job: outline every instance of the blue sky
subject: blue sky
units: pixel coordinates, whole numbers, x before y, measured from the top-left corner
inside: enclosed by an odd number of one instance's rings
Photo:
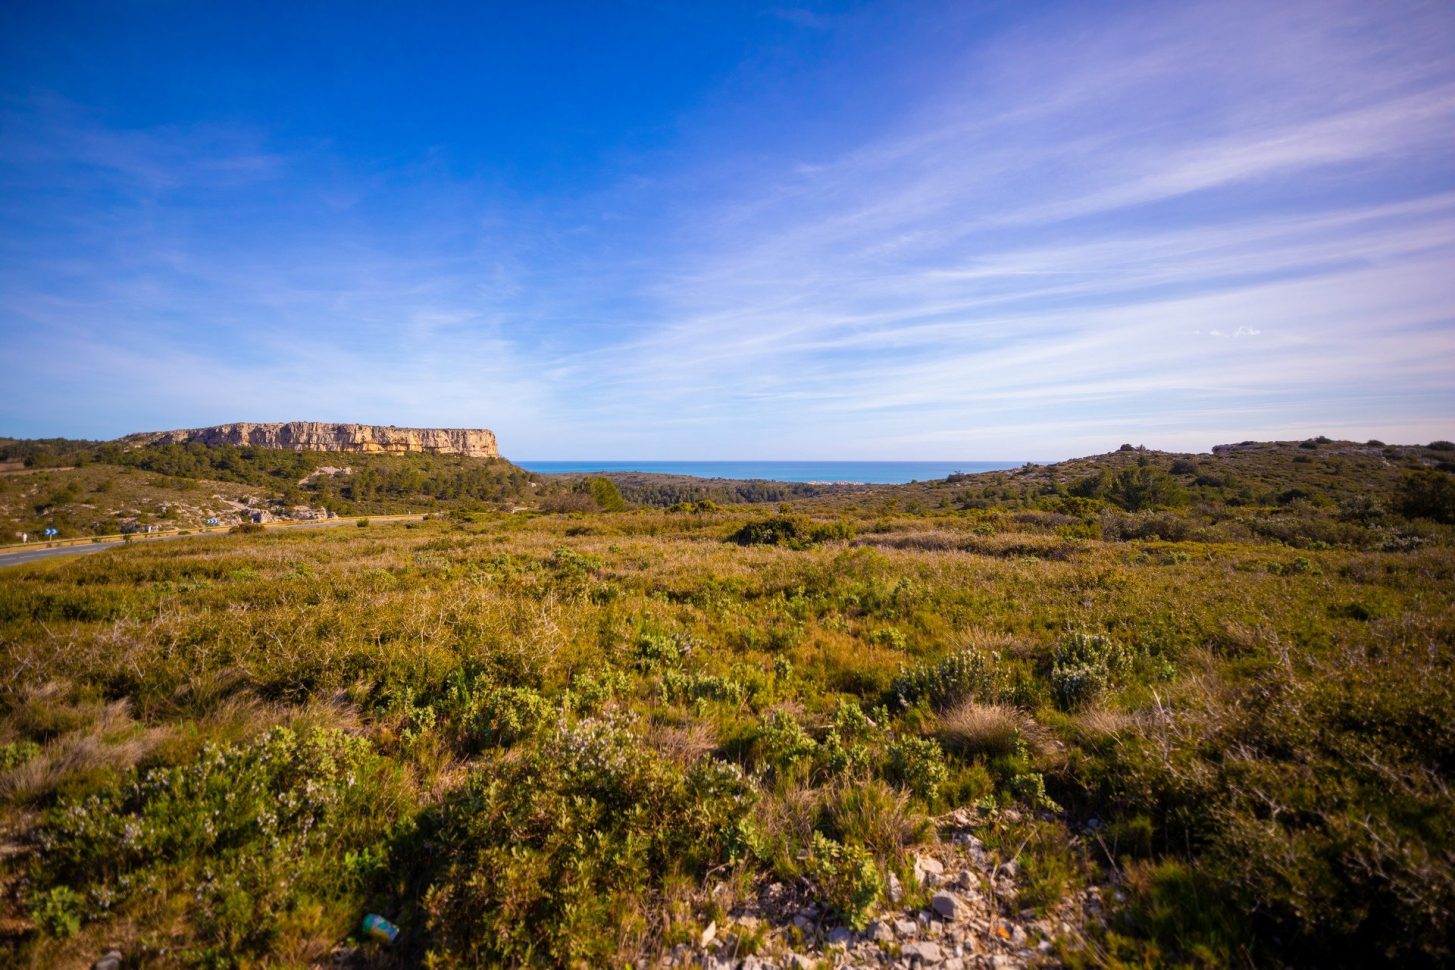
[[[1421,442],[1455,432],[1455,6],[1436,3],[903,3],[788,6],[740,3],[188,4],[17,2],[0,6],[0,338],[5,349],[0,434],[95,437],[238,420],[321,420],[494,428],[508,457],[978,459],[1067,457],[1134,442],[1187,451],[1247,438],[1333,436]]]

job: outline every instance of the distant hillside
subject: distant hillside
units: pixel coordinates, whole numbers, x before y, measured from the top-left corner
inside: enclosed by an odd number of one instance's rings
[[[188,528],[212,518],[235,521],[261,513],[279,519],[314,517],[320,510],[340,515],[511,508],[527,505],[570,486],[552,486],[503,459],[450,454],[348,454],[203,444],[95,442],[58,439],[35,441],[0,439],[0,541],[9,541],[13,534],[55,526],[65,535],[110,534],[132,527]]]
[[[1245,442],[1202,454],[1167,453],[1128,446],[1111,453],[1010,470],[951,476],[939,482],[861,489],[855,494],[823,496],[805,504],[820,511],[877,511],[882,514],[958,511],[977,516],[1008,516],[1054,524],[1066,537],[1213,541],[1271,540],[1298,547],[1395,548],[1420,540],[1421,523],[1455,523],[1455,445],[1440,440],[1423,446],[1318,439],[1301,441]]]
[[[808,511],[1040,516],[1069,536],[1217,541],[1256,537],[1302,547],[1332,546],[1378,548],[1413,540],[1395,522],[1455,520],[1455,444],[1395,445],[1317,439],[1225,445],[1203,454],[1166,453],[1127,446],[1107,454],[905,485],[820,485],[622,473],[600,476],[536,475],[499,458],[419,453],[393,454],[332,452],[155,440],[141,445],[135,438],[116,442],[0,439],[0,528],[9,533],[62,524],[68,534],[117,531],[116,523],[157,524],[248,513],[253,507],[283,519],[325,510],[339,515],[528,508],[564,513],[604,509],[592,482],[609,477],[628,504],[687,509],[716,504],[790,503]],[[223,482],[245,487],[222,502]]]

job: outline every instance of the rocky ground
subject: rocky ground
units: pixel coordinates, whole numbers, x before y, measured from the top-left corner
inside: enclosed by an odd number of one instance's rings
[[[973,811],[963,809],[939,819],[940,843],[922,848],[915,858],[915,876],[929,899],[926,905],[887,910],[860,932],[845,927],[815,905],[806,891],[780,882],[766,885],[758,896],[733,908],[722,926],[709,926],[699,947],[679,946],[667,959],[668,967],[706,967],[715,970],[801,970],[824,967],[940,968],[950,970],[1029,968],[1059,966],[1057,947],[1076,944],[1089,924],[1103,920],[1102,894],[1116,891],[1096,885],[1069,895],[1047,916],[1014,908],[1020,869],[1015,859],[997,859],[975,834],[985,821]],[[905,901],[904,888],[894,879],[890,886],[891,903]]]

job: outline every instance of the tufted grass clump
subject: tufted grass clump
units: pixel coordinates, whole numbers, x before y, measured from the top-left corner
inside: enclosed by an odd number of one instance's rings
[[[969,756],[993,756],[1008,755],[1013,752],[1021,730],[1020,718],[1014,708],[1005,704],[985,704],[970,698],[943,711],[935,724],[935,734],[947,749]]]

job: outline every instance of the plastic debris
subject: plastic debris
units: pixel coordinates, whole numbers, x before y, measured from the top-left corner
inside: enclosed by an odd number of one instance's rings
[[[369,914],[362,920],[362,929],[365,935],[375,940],[389,944],[393,944],[400,932],[399,927],[377,914]]]

